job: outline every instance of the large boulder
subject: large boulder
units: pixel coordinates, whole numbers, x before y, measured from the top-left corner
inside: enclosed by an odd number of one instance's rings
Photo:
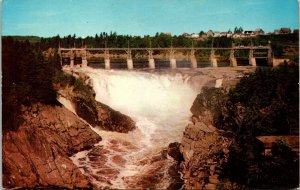
[[[131,118],[126,115],[125,115],[118,111],[114,110],[108,106],[99,102],[96,102],[96,107],[98,115],[98,117],[97,117],[101,127],[106,130],[120,132],[127,132],[132,130],[135,129],[135,123]]]
[[[26,187],[30,188],[39,187],[79,188],[87,188],[91,186],[89,181],[73,163],[69,157],[76,152],[91,148],[96,143],[100,141],[101,137],[92,130],[89,125],[80,120],[77,116],[63,107],[55,106],[47,106],[40,104],[36,104],[30,107],[22,107],[21,109],[23,122],[17,131],[10,131],[3,133],[3,186],[8,188],[17,187]]]

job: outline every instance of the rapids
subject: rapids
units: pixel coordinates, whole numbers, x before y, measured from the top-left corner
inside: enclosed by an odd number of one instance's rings
[[[105,131],[98,128],[93,129],[104,139],[95,146],[102,148],[98,150],[106,157],[101,160],[94,163],[91,158],[94,150],[82,151],[71,157],[74,163],[80,167],[82,171],[92,179],[94,185],[98,187],[108,186],[112,188],[139,188],[133,184],[133,177],[137,177],[151,167],[151,163],[145,164],[140,164],[143,159],[153,157],[167,147],[169,143],[176,142],[180,142],[185,127],[188,122],[191,115],[190,108],[197,94],[188,83],[189,78],[178,74],[157,74],[133,71],[119,71],[88,68],[74,68],[74,72],[82,72],[86,74],[90,77],[92,86],[96,94],[96,100],[105,104],[131,117],[136,123],[137,129],[126,134]],[[168,175],[162,175],[164,179],[156,188],[164,188],[168,187]],[[170,157],[165,163],[166,168],[174,162]],[[103,167],[98,166],[103,164]]]

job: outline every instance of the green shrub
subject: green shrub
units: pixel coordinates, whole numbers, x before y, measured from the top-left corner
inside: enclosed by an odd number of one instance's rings
[[[79,93],[85,95],[93,94],[94,93],[90,93],[93,91],[91,87],[84,82],[83,79],[79,78],[80,79],[76,79],[74,84],[74,88],[73,91],[77,93]]]
[[[60,84],[61,87],[66,87],[68,85],[74,85],[75,81],[76,81],[75,77],[72,76],[72,75],[64,73],[63,71],[59,70],[57,70],[54,74],[52,79],[53,83],[58,84]]]

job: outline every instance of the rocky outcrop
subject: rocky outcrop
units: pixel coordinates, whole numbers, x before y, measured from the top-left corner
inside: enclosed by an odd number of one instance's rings
[[[88,99],[75,95],[74,95],[72,99],[73,105],[74,103],[75,110],[78,115],[79,116],[84,119],[90,124],[95,127],[98,126],[105,130],[112,131],[121,132],[125,133],[134,129],[135,129],[135,124],[133,120],[129,117],[119,112],[114,110],[108,106],[99,102],[97,102],[94,100]]]
[[[4,187],[26,187],[30,188],[37,187],[41,187],[80,188],[86,188],[91,186],[89,181],[73,163],[69,157],[76,152],[91,148],[96,143],[100,141],[101,137],[94,132],[87,124],[82,121],[74,114],[63,107],[55,106],[48,106],[40,104],[36,104],[30,107],[23,106],[21,109],[23,122],[17,131],[8,131],[3,136],[3,182]]]
[[[108,106],[99,102],[96,102],[96,107],[98,115],[97,114],[98,121],[101,127],[106,130],[120,132],[127,132],[132,130],[135,129],[135,122],[129,117],[125,115],[118,111],[114,110]]]
[[[168,149],[164,149],[151,156],[147,156],[138,162],[137,165],[141,168],[138,174],[130,176],[124,178],[124,182],[129,190],[130,189],[180,189],[183,183],[178,172],[178,163],[171,158],[168,158]]]
[[[135,122],[129,117],[113,109],[106,105],[96,101],[95,98],[95,93],[93,89],[89,86],[90,80],[88,76],[82,73],[75,73],[74,71],[73,75],[74,75],[81,80],[84,81],[85,85],[84,90],[80,91],[75,91],[73,86],[68,86],[64,88],[59,88],[59,94],[68,100],[72,102],[74,108],[77,115],[82,118],[94,127],[99,126],[104,130],[120,132],[125,133],[135,129]]]
[[[181,164],[181,170],[183,174],[184,184],[184,189],[215,189],[220,182],[219,176],[222,172],[222,164],[227,161],[229,151],[228,150],[231,140],[225,136],[225,132],[217,129],[212,125],[213,117],[210,111],[204,111],[198,116],[194,115],[192,119],[193,123],[189,124],[185,129],[181,145],[180,150],[183,155],[184,160]]]

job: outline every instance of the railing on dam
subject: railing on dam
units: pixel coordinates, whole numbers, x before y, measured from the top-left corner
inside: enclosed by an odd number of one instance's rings
[[[238,62],[243,59],[247,61],[246,65],[257,66],[257,60],[264,59],[267,65],[272,66],[273,59],[272,58],[272,51],[271,46],[234,46],[226,48],[202,47],[180,48],[102,48],[59,48],[59,53],[62,64],[63,60],[68,60],[68,63],[72,68],[80,58],[80,66],[85,67],[91,64],[100,61],[105,69],[111,69],[112,65],[118,60],[126,60],[125,68],[130,69],[139,68],[139,64],[145,65],[145,61],[140,60],[147,60],[147,66],[151,69],[160,68],[159,63],[163,60],[168,63],[168,67],[173,69],[183,65],[192,68],[200,67],[201,63],[207,62],[209,66],[216,67],[223,65],[231,66],[233,67],[238,66]],[[228,61],[228,64],[224,63]]]

